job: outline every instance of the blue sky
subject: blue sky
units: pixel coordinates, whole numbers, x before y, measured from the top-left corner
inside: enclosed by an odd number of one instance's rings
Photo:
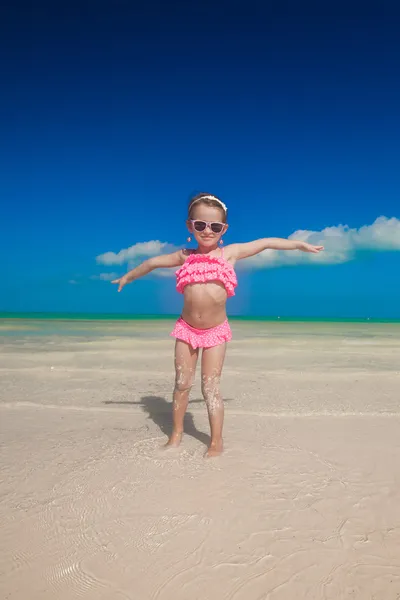
[[[69,3],[64,9],[42,1],[31,5],[15,2],[0,23],[0,46],[8,59],[2,72],[0,162],[2,278],[0,284],[0,311],[48,311],[150,313],[179,313],[182,299],[174,290],[174,277],[154,274],[129,286],[119,295],[107,280],[111,273],[123,274],[129,264],[102,264],[96,257],[129,248],[130,265],[146,257],[145,252],[185,245],[186,204],[191,193],[204,190],[220,196],[228,206],[230,227],[225,243],[272,236],[287,237],[301,230],[305,238],[326,243],[329,250],[321,260],[309,256],[305,262],[286,256],[265,256],[240,268],[237,295],[228,302],[230,314],[400,318],[400,77],[400,19],[388,3],[358,10],[348,2],[345,9],[314,8],[308,3],[286,3],[284,11],[266,2],[149,3],[145,6],[120,1]]]

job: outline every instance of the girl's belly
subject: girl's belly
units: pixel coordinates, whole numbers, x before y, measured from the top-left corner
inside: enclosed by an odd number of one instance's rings
[[[208,282],[206,283],[197,283],[187,285],[184,290],[184,305],[182,313],[182,318],[192,326],[199,329],[207,329],[220,324],[226,320],[226,305],[227,295],[224,285],[218,282]]]

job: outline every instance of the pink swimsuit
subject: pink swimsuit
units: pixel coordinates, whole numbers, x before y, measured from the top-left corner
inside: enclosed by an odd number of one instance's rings
[[[177,282],[177,291],[182,293],[187,284],[204,283],[215,281],[219,281],[224,285],[228,297],[235,295],[234,289],[237,285],[237,278],[233,266],[223,257],[223,249],[221,249],[221,257],[212,256],[193,253],[189,255],[180,269],[176,272]],[[231,330],[227,320],[221,324],[209,329],[198,329],[191,326],[180,317],[177,322],[171,335],[186,342],[195,349],[199,347],[206,348],[215,346],[231,340],[232,336]]]
[[[177,281],[177,291],[183,293],[185,286],[189,284],[198,283],[204,283],[214,281],[220,281],[225,287],[228,297],[235,295],[234,289],[237,285],[237,281],[236,274],[232,265],[225,260],[223,250],[221,247],[221,257],[218,257],[194,253],[190,254],[181,267],[176,273]]]

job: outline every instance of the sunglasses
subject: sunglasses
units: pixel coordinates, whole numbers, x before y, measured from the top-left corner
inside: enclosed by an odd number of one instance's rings
[[[210,228],[212,232],[218,234],[219,232],[220,234],[223,229],[225,224],[220,222],[208,222],[200,220],[191,220],[192,225],[194,229],[198,232],[202,232],[203,231],[208,227]]]

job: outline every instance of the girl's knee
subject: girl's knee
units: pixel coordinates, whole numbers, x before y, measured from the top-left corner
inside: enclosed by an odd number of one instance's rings
[[[193,386],[193,382],[188,380],[189,381],[183,380],[176,380],[175,383],[175,390],[181,392],[189,392]]]
[[[175,389],[179,392],[190,392],[191,389],[193,385],[193,375],[186,375],[183,373],[178,373],[176,374],[175,383]]]
[[[179,369],[176,371],[175,386],[175,390],[182,392],[188,391],[192,388],[193,384],[193,374],[191,371],[185,372]]]
[[[219,389],[220,379],[220,375],[212,375],[210,376],[206,375],[202,375],[201,386],[203,396],[206,402],[213,401],[220,395]]]

